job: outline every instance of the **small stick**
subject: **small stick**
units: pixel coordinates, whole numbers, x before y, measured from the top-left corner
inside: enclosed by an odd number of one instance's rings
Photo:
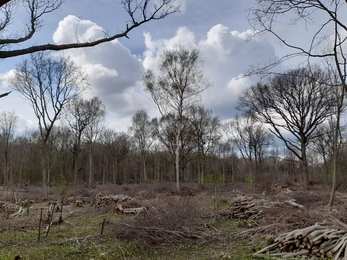
[[[49,218],[49,223],[46,229],[47,229],[46,236],[47,237],[49,233],[51,225],[52,225],[53,219],[53,215],[55,210],[55,206],[57,205],[53,204],[53,206],[51,214]]]
[[[103,222],[102,222],[100,235],[103,235],[104,227],[106,222],[106,218],[104,218]]]
[[[39,223],[38,238],[38,243],[40,240],[41,226],[42,218],[42,214],[43,208],[40,208],[40,216]]]

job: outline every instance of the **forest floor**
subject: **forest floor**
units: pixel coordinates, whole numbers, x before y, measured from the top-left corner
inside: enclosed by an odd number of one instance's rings
[[[285,232],[319,223],[331,221],[328,217],[332,216],[347,224],[347,193],[337,191],[335,203],[331,211],[327,206],[330,192],[328,187],[316,185],[304,190],[301,186],[263,185],[252,185],[245,183],[234,183],[220,186],[200,186],[193,184],[183,184],[180,192],[175,191],[174,184],[129,185],[123,186],[112,185],[98,186],[92,189],[81,187],[68,191],[60,189],[52,189],[49,200],[43,200],[40,187],[27,187],[13,193],[0,190],[0,259],[14,259],[18,254],[24,259],[173,259],[259,259],[252,254],[267,245],[269,239]],[[56,202],[58,207],[60,198],[64,198],[62,218],[59,222],[60,212],[53,212],[52,221],[48,221],[48,207]],[[21,204],[23,210],[29,204],[29,213],[19,211]],[[52,224],[47,232],[48,223]],[[42,218],[40,226],[40,215],[42,211]],[[136,214],[123,214],[127,212]]]

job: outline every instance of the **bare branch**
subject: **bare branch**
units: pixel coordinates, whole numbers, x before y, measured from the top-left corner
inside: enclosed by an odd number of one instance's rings
[[[0,58],[4,59],[6,58],[13,57],[46,50],[56,51],[68,49],[90,47],[124,37],[128,38],[128,33],[145,23],[154,20],[160,20],[173,13],[179,12],[180,5],[175,3],[175,0],[162,0],[155,2],[152,0],[144,0],[140,1],[136,0],[122,0],[121,4],[131,19],[121,32],[110,35],[110,36],[105,32],[104,37],[97,40],[88,40],[84,42],[77,42],[65,44],[49,44],[37,45],[21,48],[16,48],[17,44],[25,42],[32,38],[40,27],[42,27],[42,23],[41,18],[45,15],[50,13],[58,9],[63,4],[64,0],[26,0],[26,5],[25,7],[30,17],[25,35],[16,37],[4,37],[0,38],[0,49],[8,45],[8,49],[0,51]],[[11,1],[1,1],[0,6],[1,10],[5,17],[0,23],[0,32],[6,30],[11,21],[14,9],[10,9]],[[18,4],[15,0],[12,0],[13,3]]]

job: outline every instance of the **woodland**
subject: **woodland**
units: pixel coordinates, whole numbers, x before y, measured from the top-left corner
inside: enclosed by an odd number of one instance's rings
[[[244,259],[305,256],[325,258],[345,259],[347,254],[347,219],[343,208],[347,183],[346,167],[347,145],[345,121],[347,104],[345,99],[347,67],[345,45],[347,28],[341,18],[340,10],[347,4],[343,1],[295,0],[257,0],[250,12],[249,22],[259,34],[270,34],[289,50],[288,54],[262,67],[251,66],[247,76],[259,76],[259,83],[250,86],[239,96],[236,117],[225,122],[201,105],[201,94],[213,85],[204,74],[203,61],[198,50],[179,45],[163,52],[158,61],[158,71],[145,70],[142,82],[161,116],[157,118],[150,118],[146,110],[137,111],[127,132],[118,132],[105,126],[106,108],[99,98],[84,99],[80,96],[88,85],[88,76],[70,58],[54,58],[49,51],[89,47],[124,37],[131,31],[144,23],[162,19],[180,10],[175,0],[143,1],[122,0],[121,5],[130,18],[123,31],[98,40],[66,44],[20,45],[31,39],[43,24],[42,20],[65,3],[60,0],[37,0],[15,1],[0,1],[3,18],[0,22],[1,38],[0,58],[5,59],[26,54],[10,81],[11,91],[17,91],[30,103],[37,120],[38,130],[19,135],[16,128],[17,114],[3,110],[0,114],[0,183],[1,187],[0,208],[1,217],[0,232],[4,234],[3,250],[0,254],[5,259],[21,259],[23,254],[35,259],[24,244],[40,242],[43,255],[36,259],[55,259],[52,253],[62,247],[67,250],[56,259],[93,257],[97,259],[137,259],[143,257],[165,259],[165,250],[174,255],[172,246],[183,254],[203,259],[205,244],[213,249],[206,259],[223,258],[237,259],[237,247],[245,249]],[[288,14],[293,18],[288,25],[295,27],[297,23],[312,23],[317,13],[326,20],[313,32],[309,47],[288,42],[275,25]],[[20,34],[8,33],[19,3],[26,5],[30,24]],[[275,69],[284,62],[299,56],[304,60],[300,65],[279,73]],[[18,246],[21,252],[14,252],[12,246]],[[110,250],[102,246],[104,242],[110,246]],[[22,231],[27,235],[18,240]],[[0,97],[5,98],[9,93],[4,93]]]

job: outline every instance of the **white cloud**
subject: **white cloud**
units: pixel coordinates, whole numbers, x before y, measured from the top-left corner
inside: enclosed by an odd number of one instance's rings
[[[159,21],[153,21],[138,28],[129,33],[130,40],[126,39],[117,40],[89,48],[83,48],[63,51],[54,54],[69,56],[89,73],[91,87],[86,97],[98,96],[106,106],[109,124],[114,125],[117,132],[120,126],[124,131],[130,123],[130,119],[137,109],[145,108],[151,116],[158,116],[158,112],[148,94],[143,91],[141,80],[144,69],[156,69],[157,59],[164,50],[171,48],[175,45],[181,44],[188,48],[198,48],[204,61],[205,74],[215,86],[203,94],[203,103],[217,115],[223,118],[232,117],[237,96],[243,88],[254,82],[249,78],[237,78],[243,73],[248,70],[250,65],[265,63],[274,59],[275,53],[271,44],[262,38],[252,38],[253,31],[249,29],[246,10],[251,4],[247,1],[220,1],[212,6],[208,0],[177,0],[181,5],[181,14],[173,15]],[[104,36],[104,28],[112,32],[121,31],[129,18],[116,3],[111,9],[109,1],[104,0],[97,4],[92,1],[87,5],[81,6],[72,1],[63,5],[46,24],[38,35],[46,37],[52,36],[54,43],[69,43],[77,41],[82,42],[98,39]],[[18,93],[12,93],[8,97],[1,100],[4,110],[16,108],[16,112],[23,117],[33,118],[33,112],[23,100]],[[14,59],[6,59],[1,62],[3,71],[13,69]],[[1,84],[0,91],[8,91],[5,73],[0,75]],[[47,38],[36,38],[37,42],[47,43]],[[294,37],[299,41],[303,40],[295,32]],[[59,17],[63,18],[57,26]],[[50,33],[55,30],[54,35]]]
[[[91,21],[87,20],[82,20],[77,17],[73,15],[67,15],[64,19],[60,21],[58,27],[53,35],[53,41],[58,44],[72,43],[77,41],[78,42],[86,42],[99,39],[104,36],[104,29]]]
[[[113,112],[119,116],[128,116],[144,106],[147,101],[142,101],[140,97],[133,93],[143,88],[137,83],[142,80],[143,68],[142,62],[125,47],[115,39],[114,41],[106,43],[90,48],[77,49],[64,51],[65,55],[70,57],[88,73],[90,80],[90,90],[83,95],[86,97],[98,96],[106,106],[107,112],[111,117]],[[102,36],[100,33],[103,29],[91,21],[81,20],[74,16],[69,15],[60,22],[59,26],[54,34],[54,40],[56,43],[61,42],[67,42],[73,40],[76,36],[80,39],[97,39]],[[77,28],[77,30],[72,30],[72,28]]]
[[[9,79],[15,75],[15,70],[13,69],[11,70],[10,70],[4,73],[0,73],[0,81],[2,82],[1,87],[5,90],[10,90],[9,83]]]
[[[157,67],[157,63],[158,59],[162,53],[166,50],[172,49],[175,45],[182,45],[189,49],[196,47],[196,41],[194,33],[190,31],[187,27],[180,27],[176,32],[175,36],[169,39],[165,39],[153,40],[150,33],[144,33],[144,38],[146,49],[144,55],[143,65],[145,69],[150,69],[156,71]]]
[[[147,69],[156,69],[157,60],[163,50],[172,48],[176,44],[180,44],[189,49],[195,47],[199,49],[204,65],[205,73],[214,86],[203,93],[203,103],[207,108],[212,109],[214,113],[222,118],[234,117],[235,113],[235,108],[238,96],[242,92],[244,88],[252,84],[252,79],[241,77],[241,75],[249,70],[250,65],[257,63],[262,64],[266,64],[275,58],[275,51],[270,43],[261,38],[253,38],[254,34],[253,30],[247,30],[242,32],[232,31],[227,27],[221,24],[217,24],[208,31],[205,38],[197,41],[193,33],[186,27],[182,27],[178,29],[175,36],[169,39],[162,39],[154,40],[150,33],[145,33],[145,42],[147,49],[144,53],[144,67]]]

